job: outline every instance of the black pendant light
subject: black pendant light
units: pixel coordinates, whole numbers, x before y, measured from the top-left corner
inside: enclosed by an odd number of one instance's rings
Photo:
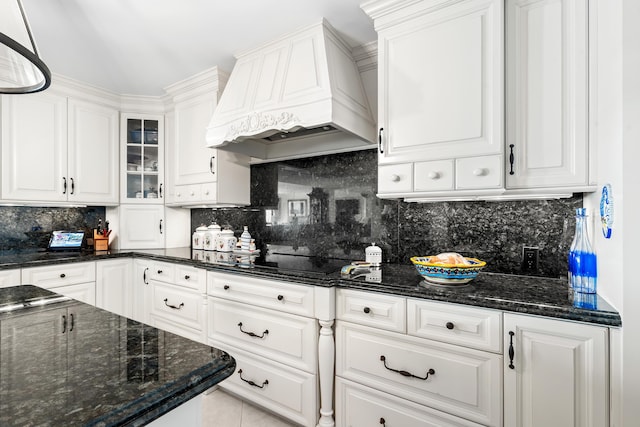
[[[20,0],[0,0],[0,94],[19,94],[39,92],[49,87],[51,80],[51,74],[48,68],[39,57],[23,7]]]

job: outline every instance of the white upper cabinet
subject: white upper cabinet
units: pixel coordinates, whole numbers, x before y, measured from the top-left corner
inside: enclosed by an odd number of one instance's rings
[[[381,197],[407,197],[434,194],[448,195],[473,189],[489,189],[499,192],[503,190],[503,2],[499,0],[470,0],[457,2],[378,2],[362,6],[374,19],[378,33],[379,137],[379,192]],[[445,161],[438,164],[413,163],[436,160]],[[402,173],[407,177],[402,185]],[[457,159],[469,159],[460,163]]]
[[[23,96],[2,96],[2,200],[66,204],[68,202],[99,205],[112,205],[118,203],[117,156],[118,113],[116,109],[91,101],[86,101],[68,97],[64,94],[51,89],[45,92]]]
[[[176,206],[213,205],[249,205],[250,178],[249,156],[210,148],[206,146],[206,130],[227,77],[225,73],[213,68],[184,81],[175,84],[166,89],[173,98],[173,111],[167,115],[166,124],[167,178],[166,204]]]
[[[114,204],[118,202],[118,143],[119,115],[116,109],[97,105],[84,101],[68,99],[68,176],[70,188],[68,195],[68,200],[90,204]]]
[[[590,168],[595,143],[589,141],[589,91],[588,0],[421,0],[373,0],[361,6],[373,19],[378,34],[379,136],[379,197],[404,198],[408,201],[498,199],[541,197],[570,197],[573,192],[594,191],[595,176]]]
[[[121,191],[120,202],[125,203],[141,203],[164,204],[164,115],[159,115],[124,113],[121,116],[121,147],[120,151],[121,179]]]
[[[514,189],[537,187],[586,187],[595,182],[589,172],[588,101],[588,0],[513,0],[507,2],[506,14],[507,98],[507,187]]]

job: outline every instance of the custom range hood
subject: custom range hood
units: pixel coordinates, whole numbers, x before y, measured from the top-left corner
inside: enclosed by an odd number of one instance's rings
[[[267,161],[370,148],[376,139],[376,131],[357,66],[351,55],[351,50],[326,21],[320,22],[235,56],[237,61],[207,129],[206,140],[209,147],[237,152]]]

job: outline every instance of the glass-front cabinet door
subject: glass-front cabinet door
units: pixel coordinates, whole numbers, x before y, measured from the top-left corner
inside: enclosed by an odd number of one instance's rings
[[[163,203],[164,191],[163,185],[164,147],[164,125],[162,116],[151,116],[135,114],[122,114],[122,134],[121,167],[123,167],[121,189],[121,201],[128,203]]]

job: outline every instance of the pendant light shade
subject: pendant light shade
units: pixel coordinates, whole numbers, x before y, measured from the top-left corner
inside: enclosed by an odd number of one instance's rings
[[[51,74],[48,68],[39,57],[22,4],[20,0],[0,0],[0,93],[9,94],[31,93],[41,91],[49,87],[51,80]]]

